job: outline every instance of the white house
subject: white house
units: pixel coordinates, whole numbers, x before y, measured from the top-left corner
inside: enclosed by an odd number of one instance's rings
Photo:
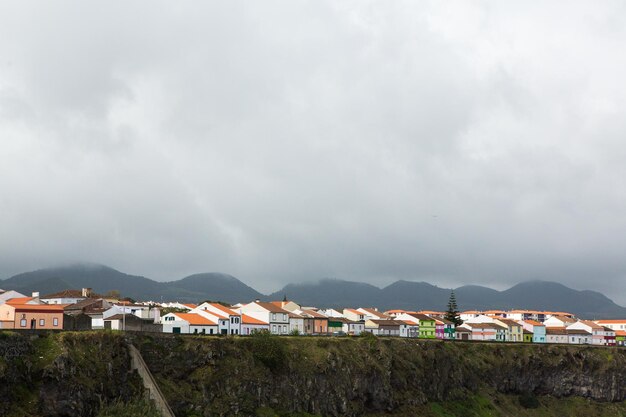
[[[573,324],[577,321],[576,320],[566,316],[557,315],[553,315],[544,321],[543,324],[547,327],[545,328],[554,327],[567,327],[572,324]]]
[[[546,343],[560,343],[564,344],[569,343],[569,339],[567,330],[563,327],[545,327],[546,339]]]
[[[111,316],[118,314],[131,314],[143,319],[147,319],[161,316],[158,307],[154,307],[152,308],[149,306],[137,304],[131,304],[121,303],[112,305],[109,309],[103,312],[103,318],[106,319]]]
[[[369,320],[387,320],[391,319],[391,317],[381,312],[380,312],[375,308],[358,308],[357,311],[364,314],[364,318],[366,321]]]
[[[485,315],[486,314],[477,314],[464,321],[464,323],[494,323],[494,317]]]
[[[249,316],[261,321],[269,324],[269,329],[272,334],[285,335],[289,333],[289,311],[283,309],[271,303],[256,301],[247,304],[241,307],[241,313]]]
[[[250,335],[256,332],[261,331],[270,331],[269,323],[263,321],[247,315],[242,313],[241,320],[241,335]]]
[[[343,313],[335,309],[329,308],[327,309],[320,309],[319,312],[327,317],[334,318],[339,318],[344,317]]]
[[[85,299],[90,297],[95,296],[90,288],[83,288],[80,290],[69,289],[54,293],[40,296],[40,300],[44,303],[49,304],[74,304]]]
[[[285,301],[272,301],[271,303],[278,307],[291,312],[294,312],[301,309],[300,305],[292,301],[287,301],[283,300]]]
[[[197,305],[195,304],[189,303],[171,302],[168,302],[164,303],[159,303],[160,306],[164,308],[174,308],[182,310],[190,311],[197,307]],[[154,304],[150,302],[146,304]]]
[[[568,338],[568,343],[573,344],[592,344],[593,340],[592,333],[584,329],[571,329],[568,327],[566,331]]]
[[[597,324],[591,321],[580,320],[576,322],[567,326],[568,334],[570,334],[570,331],[577,330],[583,330],[586,332],[591,334],[591,344],[596,345],[605,345],[605,331],[604,327]],[[572,343],[572,338],[578,340],[578,338],[582,337],[580,333],[573,333],[570,337],[570,343]]]
[[[364,322],[365,320],[365,315],[363,312],[353,309],[352,309],[347,308],[343,310],[343,317],[344,317],[349,320],[359,322]]]
[[[419,337],[419,322],[416,318],[411,320],[397,320],[402,323],[400,326],[400,337],[415,338]]]
[[[622,331],[626,330],[626,320],[622,319],[618,319],[620,320],[595,320],[594,322],[599,325],[602,326],[610,328],[615,331]]]
[[[365,320],[365,331],[368,331],[375,335],[380,336],[400,336],[400,328],[404,323],[396,320],[392,320],[386,319],[384,320],[376,319]]]
[[[205,303],[200,304],[190,312],[204,315],[211,320],[218,322],[219,330],[220,334],[236,335],[241,334],[241,314],[219,303]]]
[[[365,329],[365,323],[362,321],[354,321],[347,319],[343,317],[337,317],[333,318],[329,318],[329,329],[335,329],[339,327],[334,326],[330,328],[330,322],[341,322],[341,331],[348,335],[353,335],[357,336],[361,334]]]
[[[289,333],[297,332],[301,335],[305,333],[305,323],[304,325],[305,318],[301,315],[294,312],[289,312]]]
[[[207,335],[219,334],[217,323],[200,314],[192,313],[169,313],[161,317],[161,323],[163,326],[163,333],[186,334],[209,334]]]
[[[0,291],[0,305],[4,304],[7,301],[11,299],[18,298],[26,298],[26,296],[25,295],[13,290],[9,290],[7,291]]]
[[[462,321],[465,322],[477,317],[478,316],[482,314],[480,311],[474,310],[470,310],[466,311],[460,312],[459,316]]]

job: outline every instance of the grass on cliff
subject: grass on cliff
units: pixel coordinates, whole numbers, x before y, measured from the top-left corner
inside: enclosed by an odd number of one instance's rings
[[[422,406],[405,408],[392,413],[381,413],[367,414],[367,417],[413,416],[420,417],[626,417],[626,403],[609,403],[593,401],[579,397],[557,398],[547,396],[535,397],[539,405],[535,408],[525,408],[523,396],[502,394],[492,391],[484,391],[479,394],[473,395],[464,400],[444,402],[433,402]]]
[[[120,400],[115,401],[108,405],[104,405],[101,407],[97,417],[160,417],[160,414],[150,399],[142,398],[138,398],[128,402],[124,402]]]

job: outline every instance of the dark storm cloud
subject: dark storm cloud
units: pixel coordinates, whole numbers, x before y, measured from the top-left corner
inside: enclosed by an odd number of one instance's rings
[[[553,2],[411,3],[413,2],[250,2],[246,3],[76,2],[0,4],[0,276],[66,261],[95,261],[160,279],[174,279],[193,272],[215,270],[233,273],[261,290],[273,290],[281,284],[330,276],[385,284],[399,278],[425,280],[444,285],[480,283],[502,288],[525,279],[551,279],[579,288],[599,289],[626,303],[624,250],[626,246],[626,156],[624,107],[626,62],[626,9],[617,3]]]

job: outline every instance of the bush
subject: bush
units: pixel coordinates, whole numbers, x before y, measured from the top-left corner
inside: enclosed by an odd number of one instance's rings
[[[519,402],[522,407],[528,409],[534,409],[539,408],[540,404],[537,398],[534,394],[530,393],[525,393],[519,396]]]
[[[271,334],[267,331],[261,331],[252,334],[251,339],[251,344],[253,357],[272,371],[277,370],[284,364],[287,358],[286,351],[284,344],[278,337]]]
[[[144,398],[140,398],[127,403],[120,400],[117,400],[107,405],[102,407],[96,417],[126,417],[130,416],[137,417],[160,417],[160,414],[152,402],[148,399]]]
[[[292,336],[298,336],[300,335],[300,331],[297,329],[293,329],[289,334]]]

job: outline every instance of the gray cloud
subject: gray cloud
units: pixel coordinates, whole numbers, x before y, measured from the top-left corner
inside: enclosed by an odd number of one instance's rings
[[[625,7],[616,3],[554,2],[415,3],[411,2],[244,2],[220,3],[121,2],[102,4],[71,3],[0,4],[0,276],[66,261],[88,260],[160,279],[173,279],[198,271],[226,271],[267,292],[283,284],[329,276],[386,284],[398,278],[424,280],[445,285],[479,283],[502,288],[527,279],[552,279],[577,288],[599,289],[626,304],[624,248],[626,243],[626,157],[624,103],[626,98]]]

